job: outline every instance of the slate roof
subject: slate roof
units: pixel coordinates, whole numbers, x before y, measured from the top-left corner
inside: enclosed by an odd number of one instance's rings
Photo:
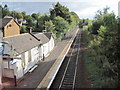
[[[50,33],[44,33],[47,37],[47,38],[51,39],[52,35],[52,33],[48,32]]]
[[[12,46],[18,54],[20,54],[29,50],[41,44],[41,42],[34,38],[34,37],[27,33],[28,34],[24,34],[10,37],[3,38],[5,42],[6,41],[9,42],[9,45],[13,45]]]
[[[39,33],[34,35],[38,38],[39,38],[43,45],[44,44],[46,43],[49,42],[50,39],[47,37],[46,36],[46,35],[42,33]]]
[[[13,18],[2,18],[4,19],[0,19],[0,29],[6,26]],[[14,20],[18,26],[20,25]]]
[[[5,42],[6,41],[9,42],[10,46],[11,44],[13,48],[14,46],[15,51],[19,54],[18,55],[27,51],[41,44],[45,44],[45,43],[49,42],[51,36],[49,36],[53,34],[49,33],[40,33],[34,34],[35,37],[34,38],[31,34],[27,33],[26,34],[22,34],[14,36],[9,37],[5,37],[3,38]],[[39,41],[35,38],[36,37],[39,39],[41,40]]]

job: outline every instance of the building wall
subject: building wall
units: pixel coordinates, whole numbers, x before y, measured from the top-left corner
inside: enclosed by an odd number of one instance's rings
[[[18,56],[17,55],[18,59],[14,59],[14,60],[9,62],[9,64],[8,66],[8,62],[4,61],[3,66],[4,64],[4,72],[3,72],[5,77],[8,77],[13,78],[12,72],[14,71],[14,76],[15,74],[17,79],[21,78],[25,73],[27,73],[36,63],[37,65],[37,62],[43,58],[43,53],[45,57],[47,57],[49,52],[52,50],[53,50],[54,46],[54,40],[52,37],[49,42],[46,43],[41,46],[36,46],[38,47],[32,48],[32,49],[25,52]],[[10,73],[11,73],[11,75],[7,74]]]
[[[50,44],[51,48],[50,46],[50,51],[53,50],[54,46],[54,40],[52,36],[50,40]]]
[[[43,52],[45,57],[49,56],[48,55],[49,49],[48,44],[49,46],[49,42],[48,42],[44,44],[43,45]]]
[[[17,79],[22,77],[23,76],[23,72],[22,61],[20,58],[21,58],[21,55],[20,55],[16,57],[20,59],[15,59],[12,61],[11,61],[7,60],[9,61],[5,60],[3,62],[3,77],[15,78],[14,77],[15,74]]]
[[[11,20],[4,28],[4,37],[12,36],[20,34],[20,27],[16,24],[14,20]]]
[[[49,52],[51,52],[53,50],[54,46],[54,40],[52,36],[51,39],[50,39],[48,47],[49,47]]]
[[[2,82],[2,55],[0,55],[0,86]],[[0,44],[2,42],[3,34],[1,29],[0,32]]]

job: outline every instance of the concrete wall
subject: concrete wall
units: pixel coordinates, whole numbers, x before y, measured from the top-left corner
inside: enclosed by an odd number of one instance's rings
[[[4,35],[3,36],[5,37],[12,36],[20,34],[20,27],[19,27],[17,23],[16,25],[16,22],[12,19],[4,28]]]

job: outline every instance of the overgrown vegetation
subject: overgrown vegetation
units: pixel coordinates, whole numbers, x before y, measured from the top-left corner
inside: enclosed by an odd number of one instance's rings
[[[119,75],[120,69],[118,69],[118,68],[120,64],[119,62],[120,52],[118,48],[120,48],[119,39],[120,41],[119,32],[118,28],[119,29],[118,25],[120,25],[119,19],[117,18],[113,12],[109,13],[108,12],[109,8],[107,7],[102,10],[102,11],[100,10],[96,13],[95,20],[82,20],[80,24],[80,27],[82,27],[86,42],[87,51],[85,55],[87,65],[86,63],[86,65],[88,70],[90,74],[90,77],[89,77],[92,83],[92,86],[95,88],[114,88],[119,87],[120,83]]]
[[[77,26],[80,20],[78,16],[75,12],[71,12],[70,13],[69,8],[68,8],[62,5],[59,2],[55,4],[51,10],[50,8],[49,14],[46,14],[42,15],[39,11],[38,13],[34,13],[31,15],[27,15],[26,12],[23,12],[9,11],[9,9],[7,5],[3,6],[5,7],[0,6],[2,11],[2,18],[4,18],[6,16],[11,16],[15,18],[16,19],[21,19],[26,20],[27,23],[26,24],[21,26],[21,33],[25,33],[28,32],[28,27],[32,27],[33,31],[36,32],[43,32],[41,31],[46,30],[48,32],[52,32],[55,38],[59,40],[61,40],[63,36],[73,28]]]

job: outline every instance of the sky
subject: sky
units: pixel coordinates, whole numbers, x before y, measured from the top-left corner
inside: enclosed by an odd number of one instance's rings
[[[101,9],[101,10],[107,6],[110,7],[111,12],[112,10],[118,17],[118,3],[120,0],[73,0],[75,1],[71,0],[24,0],[25,1],[17,0],[0,0],[3,6],[6,4],[8,5],[9,9],[10,10],[14,10],[20,12],[24,11],[28,13],[26,14],[31,14],[35,12],[35,13],[39,12],[43,14],[45,13],[49,13],[49,9],[52,8],[52,4],[57,2],[59,1],[60,3],[61,4],[68,7],[71,10],[69,11],[73,11],[77,13],[80,18],[86,18],[93,19],[97,10]]]

